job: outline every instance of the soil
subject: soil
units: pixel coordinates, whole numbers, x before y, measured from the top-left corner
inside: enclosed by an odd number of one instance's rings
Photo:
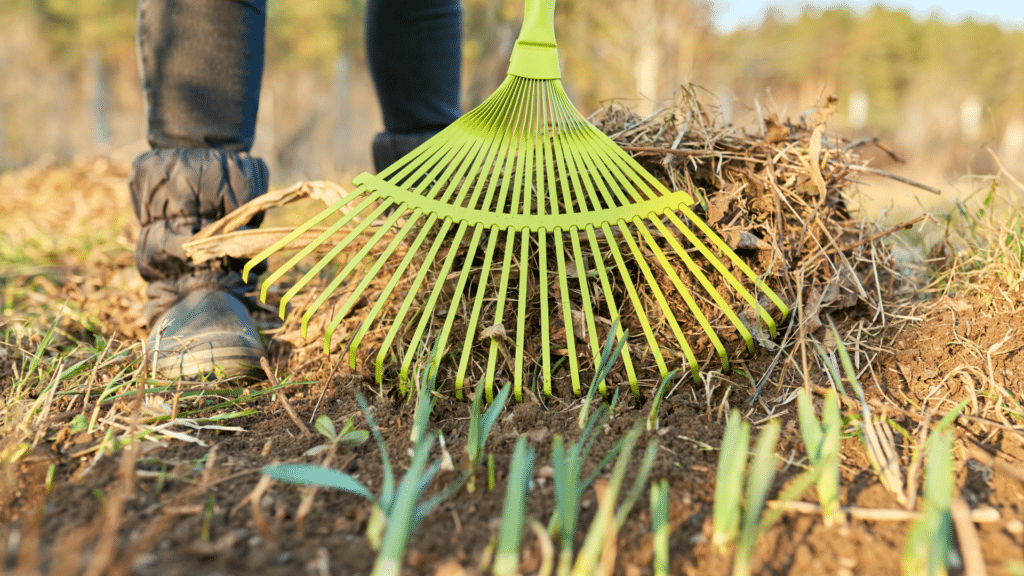
[[[99,558],[110,558],[108,574],[172,575],[179,574],[366,574],[376,558],[364,535],[370,508],[364,499],[337,491],[317,490],[307,515],[298,517],[304,489],[280,483],[261,486],[260,467],[277,462],[320,462],[303,454],[321,442],[319,435],[302,433],[279,403],[267,394],[241,405],[253,413],[229,422],[240,430],[188,429],[201,443],[170,440],[138,443],[134,462],[129,447],[96,457],[103,436],[63,433],[69,400],[58,396],[30,454],[0,471],[0,566],[13,573],[79,574]],[[988,574],[1010,574],[1011,562],[1024,562],[1024,440],[1020,420],[1007,420],[998,403],[1020,402],[1024,369],[1024,293],[1002,294],[994,286],[987,296],[966,296],[916,304],[916,320],[891,323],[853,349],[870,404],[913,437],[895,436],[902,470],[910,469],[914,441],[923,422],[931,426],[961,400],[970,399],[956,424],[956,490],[972,509],[994,508],[997,519],[976,524]],[[726,413],[739,407],[756,430],[771,416],[780,418],[784,428],[777,452],[783,461],[771,493],[773,497],[802,471],[807,459],[796,421],[793,383],[801,383],[799,353],[788,359],[762,350],[739,361],[742,371],[706,374],[699,384],[685,378],[672,387],[659,413],[659,428],[643,437],[657,436],[660,446],[652,477],[669,479],[671,574],[729,574],[732,561],[710,545],[715,478]],[[494,461],[496,484],[489,490],[486,465],[476,470],[476,491],[459,491],[427,516],[412,537],[402,574],[476,574],[500,525],[506,473],[516,438],[523,433],[538,450],[527,516],[545,525],[555,507],[549,469],[551,440],[556,434],[575,440],[581,401],[572,397],[530,397],[503,412],[486,446]],[[789,512],[758,541],[753,572],[760,574],[897,574],[909,523],[872,519],[825,528],[819,515]],[[319,341],[299,349],[279,339],[271,347],[271,363],[278,375],[291,375],[284,394],[303,423],[325,413],[340,427],[351,416],[358,428],[367,428],[356,402],[357,392],[367,397],[399,475],[409,464],[413,405],[377,386],[367,374],[335,370],[336,358],[315,354]],[[62,341],[139,338],[139,327],[123,319],[141,294],[126,248],[55,277],[57,293],[50,298],[68,297],[74,310],[90,310],[91,324],[72,314],[61,320]],[[905,509],[875,475],[858,438],[843,439],[841,504],[872,509]],[[645,490],[619,534],[614,574],[651,574],[652,542],[649,507]],[[464,468],[469,401],[457,401],[442,388],[431,418],[432,428],[442,433],[456,471]],[[622,396],[582,468],[585,475],[650,407],[649,400],[636,404],[623,383]],[[382,484],[382,461],[372,441],[336,455],[333,464],[376,491]],[[872,324],[873,312],[863,307],[821,317],[847,335]],[[535,574],[543,557],[539,541],[525,530],[521,571]],[[583,497],[582,528],[589,525],[597,505],[590,489]],[[830,385],[824,370],[812,369],[809,383],[818,390]],[[12,357],[0,371],[0,388],[13,383]],[[233,385],[253,393],[271,386],[266,381]],[[457,475],[444,471],[433,483],[434,492]],[[767,373],[769,385],[755,397],[752,384]],[[827,327],[811,335],[828,343]],[[127,402],[104,405],[127,413]],[[202,407],[202,401],[189,400],[189,409]],[[962,535],[954,538],[957,558]]]

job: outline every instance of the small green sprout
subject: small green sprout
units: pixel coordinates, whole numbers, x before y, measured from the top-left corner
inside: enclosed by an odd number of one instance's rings
[[[578,557],[572,571],[572,576],[588,576],[596,573],[606,542],[618,532],[643,488],[647,483],[657,451],[657,439],[653,438],[649,441],[634,482],[626,496],[616,510],[615,505],[622,487],[633,450],[642,430],[639,421],[623,439],[616,463],[595,517],[591,523]]]
[[[742,418],[738,410],[734,408],[728,418],[722,442],[718,466],[713,513],[713,521],[714,529],[712,543],[722,554],[726,553],[730,544],[735,541],[739,533],[741,510],[741,497],[748,455],[750,426]]]
[[[579,428],[583,429],[589,417],[590,405],[596,392],[607,393],[606,380],[608,375],[621,355],[622,350],[628,341],[629,332],[626,330],[616,346],[615,341],[615,334],[618,328],[619,319],[616,318],[609,329],[601,356],[596,366],[594,376],[579,416],[578,423]]]
[[[817,489],[825,526],[832,526],[843,522],[844,518],[838,499],[840,483],[839,461],[840,435],[842,423],[836,390],[829,390],[824,399],[822,423],[819,423],[815,415],[809,393],[802,388],[798,392],[798,409],[801,432],[812,468],[816,469],[818,477]]]
[[[751,560],[757,540],[765,526],[760,526],[761,514],[776,474],[777,458],[774,452],[780,433],[781,427],[777,419],[768,422],[761,431],[756,444],[745,493],[746,505],[744,511],[741,531],[733,565],[733,576],[745,576],[751,573]]]
[[[314,446],[305,452],[305,456],[312,457],[333,449],[348,450],[365,442],[370,436],[369,432],[364,430],[357,430],[354,425],[352,416],[347,420],[340,433],[336,429],[331,419],[326,415],[319,415],[314,424],[315,429],[329,441],[327,443]]]
[[[472,493],[475,489],[475,471],[482,461],[484,452],[484,443],[497,419],[503,409],[511,391],[511,384],[507,383],[502,388],[497,396],[486,411],[482,412],[482,407],[484,394],[483,383],[476,390],[471,407],[470,418],[466,450],[469,457],[467,468],[469,475],[467,490]]]
[[[674,370],[664,377],[655,393],[650,411],[647,420],[647,431],[652,431],[657,430],[659,426],[658,421],[659,412],[668,383],[673,380],[677,372]]]
[[[663,479],[650,485],[651,494],[650,498],[653,541],[653,570],[654,576],[668,576],[669,572],[669,492],[667,479]]]
[[[922,515],[913,525],[907,538],[902,556],[903,573],[908,576],[941,576],[946,574],[952,539],[952,518],[950,510],[954,488],[954,477],[952,465],[953,436],[948,431],[932,432],[928,441]]]
[[[495,576],[512,576],[519,573],[519,563],[522,529],[524,522],[525,510],[535,455],[535,449],[526,443],[525,437],[520,436],[517,441],[514,452],[507,484],[506,493],[501,520],[501,526],[496,547],[492,571]]]

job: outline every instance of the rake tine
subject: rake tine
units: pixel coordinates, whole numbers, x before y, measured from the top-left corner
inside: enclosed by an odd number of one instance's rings
[[[546,396],[551,396],[552,390],[552,383],[550,353],[550,316],[548,298],[548,279],[547,275],[548,269],[546,243],[547,236],[546,231],[541,230],[537,237],[539,253],[538,259],[539,269],[538,285],[540,289],[540,310],[542,343],[541,350],[543,385],[543,389]]]
[[[438,340],[438,350],[445,350],[448,338],[455,318],[460,316],[460,309],[467,282],[471,273],[472,264],[478,250],[483,230],[481,224],[474,226],[469,247],[465,255],[465,260],[459,274],[455,291],[450,303],[445,321]],[[461,399],[464,374],[462,370],[465,365],[460,360],[460,369],[456,377],[456,391],[457,399]],[[475,323],[476,317],[472,317],[470,323],[467,327],[466,341],[471,346],[475,336]],[[436,357],[430,370],[436,370],[440,358]],[[485,277],[486,271],[481,270],[481,281]],[[478,309],[474,304],[474,308],[478,314]]]
[[[725,268],[723,263],[711,253],[709,248],[699,240],[693,232],[673,213],[667,213],[668,218],[690,241],[691,245],[697,248],[736,291],[761,317],[771,323],[773,336],[774,334],[774,322],[753,295],[742,286]],[[733,325],[743,336],[747,344],[748,350],[753,350],[752,337],[729,306],[725,305],[721,308]],[[719,292],[713,286],[703,273],[693,272],[707,292],[718,302],[724,302]],[[666,231],[670,244],[674,244],[674,235]],[[684,259],[689,269],[692,261],[687,254]],[[698,268],[694,262],[690,271],[696,270]]]
[[[708,336],[713,345],[719,354],[723,370],[728,370],[728,360],[724,346],[712,328],[709,321],[703,313],[675,270],[671,265],[667,256],[652,236],[647,227],[636,221],[638,227],[648,246],[655,255],[663,270],[669,278],[676,290],[684,300],[688,308]],[[685,354],[689,362],[695,378],[699,380],[698,363],[685,338],[681,343]],[[656,218],[655,223],[660,222]]]
[[[736,254],[702,221],[688,209],[683,208],[681,212],[712,240],[716,245],[754,284],[760,290],[778,307],[784,317],[788,315],[789,308]],[[730,284],[736,288],[769,326],[772,336],[776,337],[776,326],[774,320],[749,292],[745,290],[736,278],[726,271],[723,264],[716,258],[708,258]],[[697,247],[704,253],[711,253],[703,244],[697,242]],[[678,221],[678,217],[673,214],[668,215]]]
[[[609,247],[634,309],[636,316],[651,347],[651,350],[663,378],[669,373],[649,321],[645,313],[635,285],[630,277],[620,250],[615,243],[609,242]],[[608,239],[612,237],[611,227],[606,224],[602,227]],[[635,396],[639,397],[639,389],[637,385],[633,390]],[[619,228],[625,228],[622,223]],[[629,232],[627,227],[624,232]]]
[[[484,253],[484,259],[476,292],[473,301],[473,306],[459,363],[456,380],[456,398],[462,400],[462,389],[468,362],[470,358],[472,346],[476,339],[476,331],[482,306],[485,298],[489,274],[498,236],[498,231],[496,227],[490,231],[487,247]],[[478,226],[478,231],[483,229]]]
[[[604,297],[610,314],[612,323],[616,326],[616,341],[621,341],[624,336],[621,317],[614,298],[607,272],[593,228],[588,226],[586,232],[594,255],[595,263]],[[634,390],[634,394],[638,394],[638,382],[632,362],[628,344],[622,348],[621,358],[626,369],[631,388]],[[599,385],[598,393],[606,394],[606,380],[602,379]]]
[[[556,251],[558,270],[558,281],[562,298],[563,320],[565,328],[566,346],[568,353],[570,378],[574,395],[578,396],[582,394],[579,372],[579,361],[576,350],[572,309],[569,298],[569,292],[565,259],[565,247],[561,229],[556,229],[555,236],[557,244]]]
[[[522,401],[522,394],[525,346],[525,330],[527,289],[527,283],[529,272],[529,231],[523,231],[520,246],[519,290],[518,295],[516,340],[514,384],[517,401]]]
[[[726,316],[744,339],[748,346],[752,346],[752,338],[748,331],[730,307],[726,304],[718,291],[685,249],[659,218],[654,218],[653,223],[685,265],[692,275],[715,301]],[[695,312],[701,326],[711,339],[720,357],[723,371],[728,369],[728,360],[724,346],[716,336],[711,336],[715,331],[702,313]],[[690,310],[698,310],[695,301]],[[675,274],[674,270],[670,274],[670,278]],[[690,295],[688,290],[685,297]],[[688,305],[691,299],[687,301]]]
[[[328,286],[324,289],[303,316],[302,327],[302,333],[305,337],[308,320],[323,304],[341,284],[348,275],[360,264],[362,259],[375,246],[368,242],[359,250],[355,256],[349,259],[342,271],[338,273]],[[386,204],[381,204],[372,212],[370,217],[362,222],[354,229],[340,242],[325,255],[318,264],[317,271],[335,258],[357,237],[370,225],[371,221],[380,215],[386,208]],[[374,234],[374,240],[378,240],[390,230],[390,226],[401,214],[396,210],[387,221],[389,227],[382,227]],[[310,279],[314,276],[314,271],[313,275],[307,274]]]
[[[311,243],[301,250],[277,270],[264,280],[262,284],[260,299],[265,302],[267,298],[269,287],[290,269],[324,243],[334,234],[348,223],[356,216],[371,206],[375,200],[375,195],[370,195],[361,202],[357,207],[350,211],[322,233]],[[293,233],[278,243],[285,241],[295,233]],[[249,263],[256,262],[256,257]],[[281,310],[282,314],[284,310],[282,306]]]
[[[514,229],[508,229],[506,241],[504,245],[504,254],[494,317],[494,324],[502,323],[509,282],[511,263],[514,251],[515,233]],[[489,346],[485,385],[486,398],[488,402],[493,401],[493,392],[496,356],[499,344],[493,337]]]
[[[451,269],[468,226],[464,221],[460,223],[442,267],[437,276],[438,280],[434,286],[427,302],[420,310],[421,316],[401,366],[400,375],[400,382],[404,383],[408,381],[409,369],[414,358],[416,348],[432,316],[442,289],[447,282],[447,278]],[[443,357],[447,351],[443,343],[437,347],[435,358]],[[456,293],[453,298],[458,299],[461,293]]]
[[[394,340],[417,295],[419,289],[422,285],[432,264],[435,260],[437,253],[442,245],[441,239],[446,237],[453,223],[448,217],[441,222],[441,228],[438,232],[415,278],[408,291],[398,312],[395,317],[378,354],[376,361],[376,375],[378,384],[382,384],[382,367],[383,359]],[[350,346],[350,366],[354,369],[356,365],[356,349]],[[407,391],[405,386],[407,379],[400,379],[400,390],[404,395]],[[425,228],[420,232],[425,238],[429,230]],[[415,347],[416,341],[412,341],[410,348]],[[427,310],[426,314],[433,313]]]
[[[323,210],[311,219],[299,226],[293,231],[261,252],[251,259],[243,266],[242,275],[244,281],[248,282],[248,277],[254,267],[296,239],[311,228],[319,224],[332,215],[340,211],[359,195],[363,193],[362,189],[358,187],[338,201]],[[317,243],[321,242],[318,237]]]
[[[695,376],[699,381],[699,374],[697,370],[697,362],[673,313],[663,292],[657,282],[648,262],[631,234],[627,225],[623,223],[620,228],[627,243],[656,301],[661,309],[670,328],[680,344]],[[641,234],[648,234],[640,217],[635,217],[634,222],[638,230],[643,230]],[[667,260],[661,260],[662,266],[668,266]],[[666,377],[668,373],[663,373],[662,378]]]
[[[279,314],[283,319],[287,303],[329,264],[378,217],[387,209],[389,203],[379,203],[371,212],[356,228],[352,230],[328,252],[287,291],[281,299]],[[397,218],[387,220],[384,226],[381,226],[376,237],[380,237],[382,231],[386,232]],[[337,229],[346,224],[346,221],[339,221],[325,232],[337,233]],[[300,253],[281,269],[291,268],[304,254]],[[264,284],[265,288],[275,278],[272,276]],[[323,291],[329,296],[332,290]],[[367,200],[377,200],[373,196]],[[396,214],[401,214],[400,210],[395,210]],[[302,334],[306,334],[304,328]]]
[[[334,332],[358,301],[358,297],[375,278],[378,273],[398,247],[402,244],[402,240],[413,230],[415,221],[420,219],[422,214],[417,208],[380,255],[376,258],[374,263],[363,275],[362,279],[346,300],[343,306],[334,313],[334,317],[327,327],[325,333],[325,349],[329,351],[330,341]],[[302,317],[302,330],[305,334],[308,322],[312,315],[308,313]],[[377,297],[378,302],[385,302],[389,293],[383,293]],[[358,261],[362,259],[358,254],[353,260]],[[377,244],[371,240],[368,245],[372,246]],[[371,319],[367,317],[363,322],[367,322]],[[395,212],[400,213],[401,208]]]
[[[580,231],[574,227],[570,230],[574,258],[579,281],[582,303],[590,345],[592,357],[596,366],[596,360],[599,356],[601,347],[597,335],[595,320],[596,309],[590,300],[590,288],[587,281],[587,271],[579,239]]]
[[[406,270],[417,254],[420,246],[429,235],[430,229],[438,218],[436,214],[430,214],[419,233],[407,251],[405,256],[396,268],[391,278],[364,319],[352,340],[349,346],[352,363],[355,359],[355,352],[358,348],[364,335],[368,332],[375,319],[385,305]],[[382,383],[382,364],[378,361],[375,376],[378,384]],[[385,345],[381,350],[387,350]]]

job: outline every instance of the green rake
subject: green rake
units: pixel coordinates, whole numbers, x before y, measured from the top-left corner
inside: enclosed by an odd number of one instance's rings
[[[696,379],[699,364],[668,301],[680,297],[717,350],[723,369],[728,369],[727,350],[677,271],[685,268],[722,312],[753,350],[753,337],[690,253],[700,253],[776,336],[776,323],[768,312],[701,239],[701,234],[786,316],[789,308],[690,208],[695,200],[685,191],[672,192],[581,115],[570,102],[561,85],[553,21],[555,0],[527,0],[523,28],[512,54],[508,77],[487,100],[375,177],[364,172],[353,180],[356,189],[248,262],[243,273],[333,215],[339,218],[264,281],[261,296],[265,302],[269,286],[318,248],[344,235],[281,299],[281,315],[290,300],[343,251],[349,259],[303,314],[301,331],[340,287],[350,295],[337,305],[325,336],[325,353],[330,351],[332,335],[379,273],[392,275],[348,343],[350,365],[355,369],[359,345],[372,326],[388,327],[375,361],[375,378],[381,384],[386,356],[404,326],[417,323],[401,364],[400,387],[404,392],[411,367],[438,307],[448,307],[431,370],[436,370],[457,317],[468,319],[454,386],[460,398],[480,325],[498,326],[516,306],[513,373],[516,398],[522,398],[527,307],[531,289],[539,300],[541,342],[539,356],[544,394],[552,394],[552,318],[559,318],[565,330],[565,355],[574,395],[582,394],[573,306],[582,312],[580,340],[594,362],[602,355],[594,312],[603,301],[618,341],[624,337],[622,311],[632,310],[663,378],[670,370],[668,361],[683,354]],[[662,351],[643,303],[653,299],[673,333],[678,349]],[[491,399],[499,353],[511,364],[503,336],[491,336],[484,374],[486,395]],[[634,395],[640,395],[632,351],[626,345],[621,356]],[[666,294],[659,285],[652,265],[667,277],[677,294]],[[611,287],[617,274],[627,293],[617,301]],[[392,317],[380,317],[389,302],[402,302]],[[572,303],[569,283],[578,284],[579,299]],[[481,318],[485,300],[493,302],[493,313]],[[401,278],[411,278],[411,284],[396,293]],[[365,258],[386,242],[375,261]],[[418,311],[421,290],[430,291]],[[590,246],[591,267],[582,246]],[[444,287],[456,280],[454,292]]]

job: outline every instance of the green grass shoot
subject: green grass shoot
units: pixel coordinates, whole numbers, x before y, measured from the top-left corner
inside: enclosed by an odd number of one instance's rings
[[[503,409],[511,391],[511,383],[506,383],[499,392],[486,411],[482,411],[485,383],[480,383],[474,395],[470,412],[470,418],[466,449],[468,456],[467,472],[469,476],[467,486],[467,490],[472,493],[475,489],[475,471],[483,460],[485,441],[497,419]]]
[[[535,449],[527,443],[524,436],[519,436],[514,451],[506,489],[506,493],[492,571],[495,576],[513,576],[519,573],[519,564],[522,530],[524,522],[526,504],[535,456]]]
[[[617,509],[616,504],[623,485],[634,447],[642,431],[641,425],[638,421],[624,438],[611,476],[607,484],[604,496],[599,504],[597,513],[590,526],[584,540],[582,547],[571,572],[572,576],[589,576],[596,573],[607,543],[614,540],[615,535],[620,528],[640,493],[646,485],[657,451],[657,438],[652,438],[649,442],[633,483],[629,491]],[[560,565],[559,572],[564,569]]]
[[[947,572],[947,564],[952,543],[952,518],[950,510],[954,489],[954,476],[952,464],[953,435],[945,430],[931,433],[927,446],[927,455],[921,516],[912,526],[905,543],[902,558],[903,574],[907,576],[944,576]]]
[[[713,530],[712,544],[723,554],[727,552],[730,545],[735,542],[739,533],[743,484],[748,456],[750,427],[742,418],[738,410],[734,408],[728,418],[719,456],[713,512]]]
[[[811,466],[817,473],[817,489],[825,526],[832,526],[843,522],[844,516],[840,508],[839,499],[840,473],[839,468],[839,453],[842,422],[836,390],[829,390],[824,399],[822,423],[817,420],[809,393],[802,387],[798,392],[798,409],[800,428]]]
[[[674,370],[664,377],[656,390],[648,417],[646,427],[647,431],[653,431],[658,429],[658,417],[660,409],[668,383],[673,380],[678,371]]]
[[[667,479],[663,479],[658,482],[652,483],[650,488],[651,492],[650,501],[651,509],[653,544],[653,576],[669,576],[669,489]]]
[[[748,576],[751,572],[751,560],[757,540],[762,531],[761,514],[776,474],[777,458],[775,454],[775,448],[779,438],[781,427],[777,419],[773,419],[766,424],[759,435],[755,448],[746,485],[744,510],[739,539],[734,558],[732,574],[736,576]]]

